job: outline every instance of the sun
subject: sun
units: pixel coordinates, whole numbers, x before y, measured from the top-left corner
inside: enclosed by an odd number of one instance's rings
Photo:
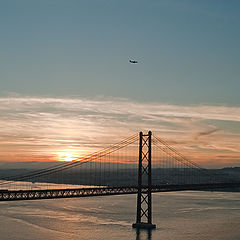
[[[67,162],[75,160],[77,158],[77,154],[76,153],[68,152],[61,152],[57,153],[58,156],[58,160],[61,161],[67,161]]]

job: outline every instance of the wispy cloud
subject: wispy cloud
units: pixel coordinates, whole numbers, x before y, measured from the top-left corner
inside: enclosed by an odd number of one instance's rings
[[[150,130],[154,131],[163,138],[174,139],[176,145],[180,145],[185,149],[205,149],[205,151],[212,151],[211,143],[214,142],[216,149],[220,149],[223,145],[231,150],[231,154],[235,153],[239,153],[239,147],[235,141],[239,140],[240,134],[239,130],[232,132],[227,129],[220,129],[213,123],[217,121],[227,121],[229,126],[233,122],[240,122],[240,107],[216,106],[206,106],[202,105],[186,106],[172,105],[157,103],[144,103],[136,102],[124,99],[107,99],[101,98],[95,99],[73,98],[13,97],[0,98],[0,133],[1,151],[0,160],[33,159],[53,159],[56,152],[68,149],[73,149],[82,153],[95,150],[102,145],[118,141],[133,133],[143,130]]]
[[[207,136],[216,132],[220,130],[221,129],[216,128],[214,129],[207,130],[205,131],[197,132],[195,135],[195,139],[197,139],[202,136]]]

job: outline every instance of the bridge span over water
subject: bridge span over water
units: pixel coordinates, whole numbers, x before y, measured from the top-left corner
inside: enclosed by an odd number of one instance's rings
[[[0,201],[28,200],[43,199],[66,198],[85,197],[102,196],[115,195],[130,194],[134,194],[138,193],[138,186],[125,186],[123,187],[99,187],[87,188],[65,189],[57,189],[35,190],[27,190],[5,191],[7,190],[0,191]],[[240,188],[240,183],[215,183],[211,184],[197,184],[175,185],[166,185],[152,186],[151,191],[152,193],[163,192],[179,191],[198,190],[206,190],[217,191],[225,189],[234,188]],[[148,192],[148,187],[143,185],[142,190],[143,194]]]
[[[0,201],[28,200],[66,198],[86,197],[128,194],[137,194],[137,217],[136,222],[132,227],[141,228],[156,228],[152,221],[152,193],[159,192],[181,191],[192,190],[215,190],[240,188],[240,179],[235,179],[230,176],[217,173],[211,170],[205,169],[185,157],[162,139],[154,135],[150,131],[146,134],[140,133],[129,137],[118,143],[94,153],[78,158],[71,162],[58,164],[47,168],[22,174],[16,176],[4,177],[0,182]]]

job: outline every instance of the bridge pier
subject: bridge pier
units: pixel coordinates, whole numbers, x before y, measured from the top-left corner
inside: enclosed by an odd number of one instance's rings
[[[139,155],[138,178],[138,183],[137,206],[137,212],[136,223],[132,224],[133,229],[134,228],[141,229],[155,229],[156,225],[152,223],[152,195],[151,197],[152,189],[152,183],[151,160],[151,139],[152,133],[150,130],[145,136],[142,132],[140,132],[139,137]]]

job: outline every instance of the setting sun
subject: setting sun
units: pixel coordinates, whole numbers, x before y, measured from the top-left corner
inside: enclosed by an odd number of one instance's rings
[[[77,155],[76,153],[68,152],[59,152],[58,154],[57,152],[58,158],[58,160],[61,161],[72,161],[76,159],[77,158],[76,154]]]

